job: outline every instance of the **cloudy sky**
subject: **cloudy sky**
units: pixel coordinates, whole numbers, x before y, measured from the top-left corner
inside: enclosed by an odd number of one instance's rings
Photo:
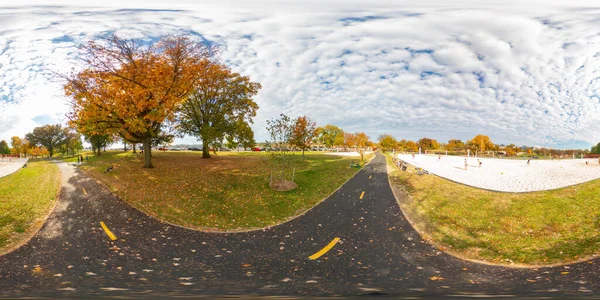
[[[154,38],[169,34],[187,34],[220,47],[222,60],[233,69],[261,83],[263,87],[256,99],[260,107],[253,127],[258,141],[266,140],[265,121],[283,112],[291,116],[308,115],[320,125],[334,124],[350,132],[365,131],[375,140],[379,134],[389,133],[400,139],[434,138],[444,142],[451,138],[469,139],[478,134],[487,134],[496,143],[511,143],[566,148],[585,148],[600,141],[600,4],[595,1],[456,1],[382,1],[226,1],[158,0],[150,1],[102,0],[85,4],[81,1],[33,1],[0,1],[0,139],[8,140],[13,135],[21,136],[40,125],[66,121],[64,116],[69,108],[63,94],[61,81],[49,74],[48,70],[63,72],[78,67],[74,54],[81,43],[114,33],[130,37]],[[177,142],[195,142],[192,137]]]

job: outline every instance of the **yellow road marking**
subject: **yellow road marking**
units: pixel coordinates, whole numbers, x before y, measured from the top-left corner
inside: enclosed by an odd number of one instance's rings
[[[360,200],[362,200],[364,196],[365,192],[363,191],[360,196]]]
[[[85,189],[86,188],[81,188],[83,189],[83,192],[86,196],[87,194],[87,193]]]
[[[115,235],[111,232],[105,224],[105,223],[101,221],[100,224],[104,230],[111,240],[113,240],[113,241],[117,239]]]
[[[340,238],[336,237],[326,246],[322,249],[316,253],[308,257],[310,258],[308,259],[315,260],[317,259],[326,253],[332,248],[339,242]]]

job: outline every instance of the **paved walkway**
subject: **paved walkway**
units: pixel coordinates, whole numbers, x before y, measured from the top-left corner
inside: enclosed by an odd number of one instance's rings
[[[0,258],[0,297],[42,296],[46,297],[105,296],[153,296],[158,297],[200,295],[339,295],[384,294],[427,297],[466,295],[584,296],[599,293],[598,261],[585,262],[567,267],[532,269],[509,269],[466,262],[447,255],[423,241],[404,218],[389,187],[384,157],[378,153],[375,159],[327,200],[297,219],[273,228],[246,233],[226,234],[202,233],[164,224],[141,213],[110,194],[108,190],[69,165],[60,164],[64,181],[58,206],[40,232],[25,246]],[[316,260],[307,259],[335,238],[341,239],[331,250]],[[102,220],[118,239],[112,242],[99,224]]]
[[[2,158],[4,159],[0,159],[0,177],[3,177],[13,173],[23,166],[27,161],[29,159],[25,158]]]

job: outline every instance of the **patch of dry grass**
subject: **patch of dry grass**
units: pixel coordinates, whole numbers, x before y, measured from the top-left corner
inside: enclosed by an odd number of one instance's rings
[[[548,191],[515,194],[488,191],[460,184],[432,175],[418,175],[414,172],[403,172],[391,164],[391,157],[387,156],[391,182],[400,197],[400,205],[417,230],[433,243],[446,250],[466,258],[489,261],[494,263],[536,265],[556,264],[576,261],[600,253],[600,179],[575,186]]]
[[[43,160],[30,160],[27,167],[20,169],[16,172],[10,175],[0,178],[0,254],[10,250],[32,235],[43,224],[45,217],[50,211],[56,202],[60,186],[60,172],[56,164]]]
[[[85,167],[89,174],[109,187],[120,197],[142,211],[163,220],[183,226],[208,230],[240,230],[264,227],[280,223],[305,211],[318,203],[338,188],[358,171],[349,167],[350,162],[358,159],[319,154],[308,154],[304,161],[297,154],[293,160],[293,165],[296,169],[294,182],[298,183],[298,188],[287,192],[276,192],[269,188],[270,169],[267,156],[263,153],[241,152],[221,152],[209,159],[202,159],[199,152],[153,152],[155,169],[142,169],[143,157],[129,153],[108,152],[99,158],[93,157]],[[109,165],[114,165],[114,170],[106,174],[102,173]],[[291,177],[292,169],[287,176]]]

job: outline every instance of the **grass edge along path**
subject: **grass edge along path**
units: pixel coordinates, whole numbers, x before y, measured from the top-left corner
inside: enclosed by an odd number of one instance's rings
[[[0,179],[0,255],[4,255],[17,249],[28,242],[41,228],[57,203],[60,194],[61,178],[60,170],[54,162],[48,160],[34,159],[28,161],[28,166]]]
[[[345,157],[315,153],[307,153],[305,161],[297,154],[296,182],[300,185],[298,189],[286,192],[274,192],[269,189],[266,155],[262,153],[221,153],[217,156],[209,159],[202,159],[198,153],[188,152],[156,152],[154,158],[157,162],[154,169],[142,169],[139,156],[129,153],[108,153],[99,158],[94,157],[82,167],[87,174],[111,190],[115,195],[142,212],[165,223],[190,229],[211,232],[241,232],[264,229],[287,222],[305,213],[326,199],[357,173],[358,169],[349,167],[350,163],[358,161],[356,157]],[[109,165],[114,165],[114,170],[106,174],[102,171]],[[158,185],[145,191],[139,187],[154,184]],[[374,154],[365,155],[365,164],[373,158]],[[208,184],[201,182],[203,178],[212,182]]]
[[[482,263],[514,267],[539,267],[560,265],[584,261],[597,257],[600,252],[600,179],[585,183],[555,190],[514,194],[488,191],[456,183],[434,175],[417,175],[413,166],[403,172],[393,165],[389,153],[386,157],[390,185],[401,209],[406,218],[422,237],[436,247],[458,258]]]

